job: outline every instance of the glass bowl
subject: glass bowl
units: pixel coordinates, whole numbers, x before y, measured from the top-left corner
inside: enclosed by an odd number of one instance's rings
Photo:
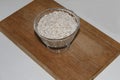
[[[80,18],[72,11],[67,9],[61,8],[52,8],[45,10],[39,14],[37,16],[34,21],[34,30],[38,36],[44,44],[46,47],[47,45],[47,49],[48,48],[54,52],[59,53],[63,51],[68,50],[68,49],[73,41],[79,30],[80,26]],[[66,13],[67,13],[72,16],[77,24],[77,26],[75,26],[76,28],[74,32],[68,36],[65,37],[60,39],[51,39],[41,35],[38,30],[38,24],[41,18],[46,15],[55,11],[62,11]]]

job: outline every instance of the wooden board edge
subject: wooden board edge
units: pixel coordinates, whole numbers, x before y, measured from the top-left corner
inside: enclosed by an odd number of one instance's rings
[[[49,74],[56,80],[60,80],[59,77],[58,77],[47,67],[34,56],[26,49],[16,41],[13,40],[11,36],[10,36],[5,32],[3,32],[5,31],[1,29],[1,31],[6,37],[7,35],[8,40],[9,39],[19,48],[28,56],[39,65],[41,66],[39,67],[42,67],[47,73],[48,71],[48,75]]]

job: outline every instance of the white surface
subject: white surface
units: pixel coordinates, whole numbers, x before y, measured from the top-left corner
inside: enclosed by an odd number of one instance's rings
[[[5,36],[0,32],[0,80],[54,80],[54,78],[52,77],[37,64],[30,58],[21,50],[14,44]]]
[[[120,43],[120,8],[119,10],[120,6],[120,0],[91,0],[93,1],[89,0],[54,0],[56,1],[64,6],[69,9],[73,10],[78,15],[85,20],[93,25],[97,28],[111,37]]]
[[[118,56],[106,69],[97,76],[94,80],[120,80],[120,56]]]
[[[34,0],[0,0],[0,21],[2,21],[2,20],[10,15],[24,6],[33,1]]]

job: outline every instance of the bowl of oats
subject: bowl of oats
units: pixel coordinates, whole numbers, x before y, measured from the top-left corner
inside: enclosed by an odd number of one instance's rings
[[[63,51],[69,48],[74,39],[78,32],[80,28],[80,18],[72,11],[67,9],[61,8],[49,8],[51,9],[47,9],[39,14],[37,16],[34,21],[34,30],[35,32],[44,44],[48,48],[53,51],[59,53],[62,51]]]

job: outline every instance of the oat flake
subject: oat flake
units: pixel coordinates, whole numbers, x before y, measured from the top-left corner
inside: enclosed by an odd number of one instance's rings
[[[38,28],[37,26],[39,34],[47,38],[52,39],[61,39],[66,37],[70,35],[75,31],[77,27],[77,23],[73,17],[67,13],[62,11],[55,11],[53,12],[48,14],[42,17],[38,23]]]

